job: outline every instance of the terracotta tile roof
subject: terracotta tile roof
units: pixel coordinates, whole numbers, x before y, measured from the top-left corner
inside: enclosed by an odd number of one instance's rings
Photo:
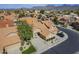
[[[42,21],[47,27],[51,28],[53,24],[50,20],[44,20],[46,21]]]
[[[41,30],[40,33],[41,34],[46,37],[46,35],[47,37],[50,33],[45,25],[40,23],[41,22],[39,22],[35,24],[35,27]]]
[[[27,24],[32,25],[34,20],[32,19],[34,18],[29,18],[29,17],[25,19]]]
[[[47,28],[48,26],[49,31],[52,33],[59,31],[58,30],[54,24],[55,23],[53,23],[49,20],[44,21],[43,22],[46,26]]]
[[[57,32],[57,28],[52,26],[53,25],[55,25],[50,21],[49,20],[43,21],[39,21],[35,18],[27,18],[26,21],[27,24],[31,25],[36,29],[40,29],[40,32],[39,33],[43,35],[45,37],[47,37],[50,33],[51,35],[51,31],[53,34],[54,31]],[[48,25],[49,28],[47,28]]]
[[[6,28],[1,28],[0,31],[0,50],[2,50],[4,46],[5,47],[6,47],[13,44],[21,42],[20,41],[20,39],[18,35],[17,36],[17,31],[16,27],[10,27]]]
[[[0,28],[2,28],[6,27],[7,24],[9,27],[13,26],[13,21],[9,20],[1,20],[0,23]]]
[[[4,16],[4,19],[2,20],[0,20],[0,28],[3,28],[7,26],[8,24],[9,27],[13,26],[13,17],[11,16]]]

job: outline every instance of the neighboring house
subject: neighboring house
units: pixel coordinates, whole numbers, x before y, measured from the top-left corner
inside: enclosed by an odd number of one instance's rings
[[[56,33],[57,35],[58,30],[54,24],[49,20],[41,21],[39,21],[35,18],[26,18],[26,20],[25,20],[27,24],[31,25],[33,27],[33,31],[36,33],[37,33],[43,38],[46,40],[48,40],[54,37],[55,37]]]
[[[70,23],[70,24],[76,21],[77,20],[76,17],[78,17],[77,14],[71,13],[70,16],[70,21],[69,19]]]
[[[5,52],[10,53],[20,53],[19,49],[21,42],[19,36],[17,34],[17,30],[16,25],[15,27],[11,27],[3,28],[0,29],[0,53],[3,53],[5,49]]]
[[[76,21],[78,16],[76,14],[72,13],[70,15],[66,15],[60,16],[58,18],[59,22],[60,22],[65,25],[68,25],[69,23],[69,25]]]
[[[10,15],[0,14],[0,28],[10,27],[14,26],[14,22],[15,18],[14,14]]]
[[[75,21],[79,23],[79,17],[76,17],[77,20]]]
[[[64,16],[59,16],[58,19],[60,23],[60,24],[64,25],[68,25],[70,21],[70,16],[68,15],[62,15]]]

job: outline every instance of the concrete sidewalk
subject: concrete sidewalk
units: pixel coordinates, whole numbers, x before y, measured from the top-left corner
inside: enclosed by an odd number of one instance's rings
[[[74,31],[74,32],[79,33],[79,31],[78,31],[72,28],[74,27],[70,26],[66,27],[68,28],[61,27],[63,26],[57,26],[65,29],[68,29]]]
[[[71,27],[67,27],[67,29],[69,29],[77,33],[79,33],[79,31],[78,31],[74,29],[70,26]]]

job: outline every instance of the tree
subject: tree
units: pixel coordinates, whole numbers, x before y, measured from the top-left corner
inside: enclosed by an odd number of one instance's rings
[[[5,12],[9,15],[11,15],[11,12],[9,11]]]
[[[41,19],[42,15],[40,13],[40,16],[39,14],[37,18],[40,19]]]
[[[21,11],[16,9],[14,12],[15,14],[19,14],[20,12]]]
[[[21,25],[18,25],[17,29],[18,29],[19,34],[20,38],[24,41],[29,41],[33,36],[32,27],[27,24],[24,22],[20,21]]]
[[[58,20],[56,19],[58,19],[55,15],[53,22],[57,25],[58,25]]]
[[[34,14],[30,14],[30,17],[34,17]]]
[[[40,13],[43,14],[44,14],[45,10],[40,10]]]
[[[79,11],[78,10],[73,13],[76,13],[79,17]]]
[[[4,20],[4,16],[0,16],[0,20]]]

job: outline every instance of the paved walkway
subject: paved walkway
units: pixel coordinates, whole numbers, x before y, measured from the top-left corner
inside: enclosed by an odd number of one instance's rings
[[[9,55],[10,54],[21,54],[21,52],[19,48],[20,48],[20,44],[17,44],[10,46],[6,48]]]

